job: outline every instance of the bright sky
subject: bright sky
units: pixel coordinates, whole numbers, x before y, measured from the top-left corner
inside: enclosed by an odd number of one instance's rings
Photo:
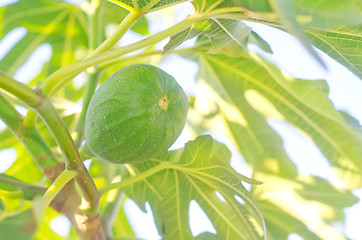
[[[324,70],[303,48],[293,37],[281,31],[256,24],[249,24],[253,29],[270,44],[273,50],[273,55],[263,53],[254,46],[250,46],[250,49],[257,51],[276,63],[282,69],[294,77],[309,79],[326,79],[330,88],[330,98],[338,110],[347,110],[362,123],[362,109],[360,105],[362,101],[362,83],[359,79],[345,68],[323,53],[319,52],[329,70]],[[329,167],[327,161],[311,140],[301,134],[288,124],[273,120],[268,123],[283,137],[285,148],[288,154],[303,174],[316,175],[329,180],[340,186],[341,184]],[[171,56],[159,66],[175,78],[188,94],[193,94],[196,86],[194,81],[197,70],[197,65],[178,56]],[[148,214],[143,213],[131,200],[126,200],[126,212],[139,237],[149,240],[160,239],[152,218],[149,206],[147,206]],[[51,48],[45,44],[40,47],[31,57],[31,61],[29,61],[16,73],[15,78],[26,82],[33,78],[41,69],[42,63],[49,59]],[[359,225],[362,221],[362,204],[359,203],[345,211],[347,216],[346,221],[345,232],[348,237],[355,240],[361,239],[362,231]],[[196,235],[204,231],[215,231],[206,216],[198,206],[196,202],[192,202],[190,206],[190,222],[192,233]],[[4,56],[10,47],[24,36],[25,28],[20,28],[13,31],[0,42],[0,59]],[[11,149],[0,150],[0,172],[4,172],[16,158],[16,153]],[[170,19],[166,19],[161,13],[157,12],[150,15],[154,22],[150,27],[151,32],[156,32],[167,27],[166,23],[170,25]],[[233,152],[232,163],[236,170],[246,175],[250,175],[250,171],[242,161],[240,156],[230,144],[226,143]],[[63,229],[53,228],[65,237],[69,231],[69,226],[64,217],[59,217],[53,222],[54,226],[64,225]],[[191,11],[189,3],[183,3],[178,7],[183,7],[183,11],[177,11],[177,21],[187,15],[186,7]],[[182,147],[190,138],[184,132],[172,148]],[[139,40],[140,36],[130,33],[120,43]],[[362,189],[352,191],[357,197],[362,198]],[[293,234],[289,239],[294,240],[302,239]],[[0,129],[4,128],[4,124],[0,120]],[[10,0],[2,0],[0,6]],[[313,159],[313,163],[306,161],[306,159]],[[38,64],[28,64],[34,61]],[[159,46],[163,46],[165,41]],[[25,109],[20,109],[23,113]]]

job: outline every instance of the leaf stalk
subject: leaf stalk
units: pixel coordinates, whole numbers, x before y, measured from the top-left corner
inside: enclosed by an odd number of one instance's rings
[[[45,80],[41,87],[41,89],[45,96],[49,96],[53,94],[59,90],[68,83],[71,79],[71,77],[75,76],[86,69],[90,67],[121,56],[134,51],[153,45],[164,39],[177,33],[190,26],[194,23],[201,19],[204,16],[196,14],[190,16],[184,20],[173,26],[163,31],[157,33],[138,42],[122,47],[112,50],[90,57],[78,62],[65,66],[52,74],[47,80]]]

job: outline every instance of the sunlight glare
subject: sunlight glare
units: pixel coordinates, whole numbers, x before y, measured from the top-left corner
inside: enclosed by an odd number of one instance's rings
[[[208,232],[215,233],[216,233],[216,231],[213,226],[206,214],[204,212],[199,205],[195,200],[190,201],[189,215],[189,219],[191,231],[194,237],[206,231]]]

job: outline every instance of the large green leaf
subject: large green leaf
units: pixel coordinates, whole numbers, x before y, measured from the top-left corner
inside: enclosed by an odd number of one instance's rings
[[[321,50],[327,54],[331,57],[345,66],[351,71],[359,77],[362,78],[362,52],[361,48],[362,40],[362,24],[354,27],[350,27],[346,26],[335,29],[327,30],[306,30],[306,32],[309,36],[313,45]]]
[[[1,8],[0,15],[0,37],[2,37],[12,30],[20,26],[25,27],[27,31],[26,35],[12,48],[0,62],[0,69],[8,74],[13,75],[17,70],[40,45],[44,43],[49,43],[52,48],[52,60],[53,64],[49,66],[49,73],[62,66],[66,65],[76,60],[75,54],[77,50],[83,47],[83,51],[87,45],[87,22],[85,14],[76,6],[66,2],[58,0],[48,1],[35,0],[33,1],[21,0],[13,4]]]
[[[145,201],[149,202],[154,215],[159,234],[167,239],[191,239],[192,235],[189,225],[189,205],[191,200],[195,200],[209,217],[217,232],[217,239],[262,239],[263,221],[255,202],[239,181],[246,181],[250,183],[258,183],[241,175],[231,168],[229,164],[230,152],[224,145],[216,142],[210,136],[206,135],[187,143],[184,149],[169,152],[159,160],[153,160],[147,163],[134,165],[129,174],[138,174],[167,163],[170,167],[143,179],[129,187],[125,188],[127,195],[134,200],[140,208],[145,209]],[[215,191],[219,192],[225,200],[224,202],[218,198]],[[240,204],[234,196],[244,200],[246,204]]]
[[[262,180],[264,183],[262,187],[253,188],[253,194],[257,200],[262,202],[261,207],[262,212],[266,212],[266,224],[268,231],[268,239],[287,239],[288,234],[295,233],[307,239],[325,239],[332,233],[342,237],[335,230],[325,223],[332,219],[342,221],[344,220],[343,208],[353,205],[357,200],[350,192],[333,187],[328,181],[315,177],[306,177],[298,176],[295,167],[284,150],[282,140],[268,124],[266,118],[253,108],[257,106],[256,101],[269,112],[268,116],[278,116],[271,104],[266,102],[262,105],[261,99],[255,98],[251,100],[255,102],[251,105],[245,95],[247,85],[239,78],[234,80],[225,74],[225,70],[222,66],[211,64],[201,56],[200,63],[200,71],[198,75],[198,89],[195,102],[190,110],[190,120],[198,133],[200,133],[197,127],[201,125],[201,129],[211,129],[232,141],[253,170],[255,178]],[[308,217],[301,215],[298,209],[303,201],[307,211],[326,212],[328,209],[328,214],[317,216],[319,228],[314,226],[312,231],[303,225],[308,226]],[[248,59],[252,61],[247,65],[238,65],[237,69],[247,69],[255,74],[260,73],[260,69],[257,71],[251,67],[253,63],[252,59]],[[319,205],[315,206],[312,199],[318,199]],[[275,213],[279,211],[282,213],[276,217]],[[215,102],[217,107],[209,107]],[[278,208],[270,212],[273,208],[270,204]],[[215,58],[221,58],[221,56],[209,56]],[[286,227],[285,222],[292,223]],[[257,75],[263,81],[262,75]]]
[[[324,81],[310,81],[294,79],[283,75],[277,68],[260,58],[256,57],[253,59],[248,57],[240,58],[229,58],[225,56],[214,56],[200,53],[199,61],[202,66],[208,66],[215,71],[209,73],[214,75],[219,79],[218,86],[211,86],[215,89],[228,89],[233,101],[239,101],[244,90],[246,98],[250,105],[267,115],[274,109],[276,113],[273,117],[285,119],[309,135],[327,158],[340,178],[345,183],[348,188],[356,188],[362,186],[362,163],[359,157],[362,153],[362,134],[348,125],[338,111],[335,110],[328,98],[328,88]],[[222,94],[221,97],[230,105],[229,99]]]
[[[159,1],[151,0],[108,0],[123,7],[133,12],[143,11],[148,10],[147,12],[151,12],[155,11],[171,6],[178,4],[182,2],[189,1],[187,0],[157,0]]]

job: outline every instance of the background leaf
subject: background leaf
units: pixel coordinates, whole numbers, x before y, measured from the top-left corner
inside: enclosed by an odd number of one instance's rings
[[[78,8],[74,5],[63,1],[42,1],[38,0],[32,1],[21,0],[13,4],[3,7],[2,21],[0,21],[0,37],[4,36],[13,29],[22,26],[26,28],[26,34],[5,56],[0,62],[0,69],[10,75],[14,75],[16,71],[29,57],[39,46],[45,43],[49,43],[52,48],[51,64],[48,65],[48,72],[50,73],[60,67],[68,64],[76,60],[75,52],[81,47],[86,51],[87,41],[87,24],[86,15]]]
[[[303,26],[322,28],[334,28],[339,27],[345,25],[354,25],[362,23],[362,3],[358,0],[350,0],[346,1],[332,0],[296,0],[295,3],[295,15],[299,23]]]
[[[224,56],[215,56],[204,54],[200,54],[199,63],[210,69],[204,73],[208,75],[203,79],[218,79],[212,87],[215,91],[219,92],[226,103],[240,99],[240,91],[245,91],[247,100],[252,106],[266,115],[270,114],[270,109],[274,109],[276,113],[272,117],[282,119],[286,119],[297,127],[309,135],[334,167],[334,169],[342,181],[350,188],[360,188],[362,183],[361,172],[362,167],[359,158],[361,149],[362,139],[361,133],[354,131],[344,120],[340,113],[334,109],[333,105],[328,101],[328,89],[324,81],[310,81],[293,79],[284,75],[275,67],[258,57],[256,61],[248,57],[235,59]],[[227,97],[225,94],[225,89],[229,92]],[[231,106],[236,103],[231,102]]]
[[[284,149],[282,139],[269,125],[266,118],[272,118],[283,119],[287,117],[271,97],[271,90],[263,91],[269,88],[276,89],[288,101],[294,101],[285,94],[288,88],[277,88],[278,82],[286,78],[272,74],[267,77],[266,72],[262,73],[263,63],[256,68],[257,61],[247,57],[239,58],[229,58],[225,56],[200,53],[192,58],[198,61],[201,67],[198,76],[198,89],[194,104],[190,111],[190,121],[194,120],[191,127],[195,126],[195,134],[202,134],[206,129],[218,132],[221,136],[232,141],[253,170],[253,177],[264,182],[262,186],[252,187],[252,193],[265,216],[265,220],[268,231],[268,239],[286,239],[292,233],[296,233],[306,239],[327,239],[331,238],[346,239],[328,224],[332,219],[344,222],[343,208],[354,205],[358,200],[349,191],[343,190],[332,185],[327,181],[317,177],[307,177],[299,175],[295,166],[289,158]],[[341,121],[341,117],[328,100],[328,90],[323,81],[310,81],[294,79],[287,82],[294,86],[292,91],[299,91],[293,95],[302,97],[298,99],[305,102],[302,104],[322,114],[326,114]],[[306,207],[304,212],[316,213],[312,217],[318,220],[310,224],[310,215],[303,215],[300,210],[300,204]],[[289,121],[294,122],[298,117],[293,113],[293,118],[288,117]],[[351,135],[356,134],[349,127],[345,126]],[[206,110],[212,104],[217,103],[217,107]],[[268,81],[269,77],[275,78],[276,82]],[[357,173],[352,179],[356,180],[360,178]],[[358,143],[353,151],[358,151]],[[298,109],[302,110],[302,105],[298,105]],[[217,113],[211,114],[216,109]],[[347,170],[345,174],[351,174]],[[348,183],[354,185],[354,181]]]
[[[296,16],[292,13],[296,12],[297,6],[293,1],[285,0],[270,0],[270,3],[273,9],[279,16],[280,20],[283,24],[287,31],[289,32],[296,37],[310,54],[324,67],[326,66],[319,56],[312,47],[308,39],[305,35],[297,21]]]
[[[27,210],[13,216],[6,217],[1,219],[0,222],[0,227],[1,237],[5,239],[22,239],[27,240],[27,239],[31,240],[37,228],[36,222],[31,209]]]

